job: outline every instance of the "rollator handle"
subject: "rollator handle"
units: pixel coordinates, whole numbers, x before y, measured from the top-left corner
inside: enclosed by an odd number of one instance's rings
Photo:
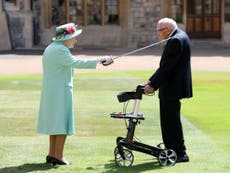
[[[119,102],[125,102],[132,99],[136,99],[141,100],[142,98],[142,94],[144,94],[144,87],[143,85],[139,85],[136,87],[136,91],[134,92],[122,92],[117,95],[117,99],[118,97]]]

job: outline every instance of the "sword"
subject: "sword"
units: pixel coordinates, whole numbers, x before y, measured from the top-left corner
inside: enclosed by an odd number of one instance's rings
[[[138,49],[125,53],[122,54],[114,57],[112,57],[112,61],[108,62],[107,63],[103,62],[102,63],[104,66],[109,65],[113,63],[113,60],[123,57],[128,55],[133,54],[137,52],[139,52],[145,49],[158,45],[167,41],[172,37],[169,37],[169,38],[162,40],[158,42],[153,43],[144,47]]]
[[[133,54],[135,53],[143,50],[157,45],[167,41],[171,38],[169,36],[169,38],[162,40],[158,42],[153,43],[144,47],[131,51],[120,55],[112,58],[114,60],[128,55]]]

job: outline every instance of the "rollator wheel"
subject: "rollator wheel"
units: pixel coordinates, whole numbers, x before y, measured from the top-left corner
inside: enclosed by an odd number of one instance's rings
[[[118,147],[115,147],[114,151],[114,155],[116,155],[117,152],[118,154]]]
[[[123,149],[125,159],[124,160],[118,150],[117,146],[114,151],[115,159],[116,164],[119,166],[127,167],[131,166],[134,160],[134,157],[131,151],[127,149]]]
[[[158,162],[159,160],[160,165],[165,166],[171,166],[175,165],[177,159],[177,155],[176,155],[175,151],[174,151],[171,149],[164,149],[166,150],[162,150],[159,155],[158,158]]]

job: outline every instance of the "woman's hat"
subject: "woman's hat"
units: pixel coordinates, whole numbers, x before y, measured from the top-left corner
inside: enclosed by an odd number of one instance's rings
[[[56,27],[56,36],[51,39],[54,41],[63,41],[74,38],[75,37],[81,34],[82,33],[82,29],[77,29],[77,25],[76,25],[73,23],[70,23],[66,24]]]

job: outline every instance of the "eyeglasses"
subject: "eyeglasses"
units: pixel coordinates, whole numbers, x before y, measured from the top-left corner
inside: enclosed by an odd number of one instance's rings
[[[168,28],[166,27],[163,28],[155,30],[158,32],[160,32],[164,30]]]

